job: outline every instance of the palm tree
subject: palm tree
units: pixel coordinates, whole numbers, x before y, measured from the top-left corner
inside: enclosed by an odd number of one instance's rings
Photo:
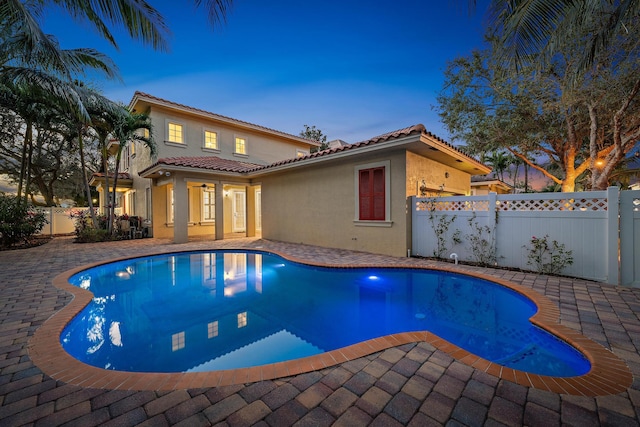
[[[119,169],[122,153],[128,145],[138,142],[141,143],[148,148],[153,157],[156,153],[156,146],[152,138],[152,128],[149,116],[142,113],[132,113],[123,106],[121,110],[122,114],[115,116],[116,120],[114,124],[113,137],[118,140],[118,151],[116,152],[114,178],[112,190],[112,200],[115,202],[117,189]],[[108,219],[109,229],[111,233],[111,226],[115,217],[115,204],[113,202],[109,208]],[[144,130],[148,131],[148,137],[145,134]]]
[[[505,52],[505,60],[516,67],[539,60],[541,53],[549,58],[553,56],[564,39],[575,32],[576,28],[587,28],[594,20],[601,24],[584,42],[583,56],[580,61],[581,69],[585,70],[592,65],[597,54],[605,50],[613,42],[615,33],[625,27],[625,23],[637,18],[640,11],[640,0],[603,1],[599,0],[494,0],[492,6],[494,24],[501,29],[501,39]]]
[[[504,172],[508,169],[510,162],[510,156],[502,151],[495,151],[489,155],[485,155],[485,159],[487,163],[492,166],[496,175],[498,179],[504,182]]]

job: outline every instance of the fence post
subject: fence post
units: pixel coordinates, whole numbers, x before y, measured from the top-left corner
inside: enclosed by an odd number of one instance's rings
[[[497,192],[490,192],[488,196],[488,210],[487,225],[493,232],[496,230],[497,216],[496,212],[497,200]]]
[[[620,285],[619,254],[619,189],[616,185],[607,188],[607,277],[607,283]]]

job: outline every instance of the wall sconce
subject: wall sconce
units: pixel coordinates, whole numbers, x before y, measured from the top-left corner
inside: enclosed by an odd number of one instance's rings
[[[449,172],[445,172],[444,176],[446,177],[444,178],[449,178]]]
[[[229,192],[228,190],[224,190],[223,195],[224,193],[224,197],[229,197]]]
[[[162,176],[163,174],[164,176],[164,171],[163,170],[159,170],[158,173],[158,174]]]

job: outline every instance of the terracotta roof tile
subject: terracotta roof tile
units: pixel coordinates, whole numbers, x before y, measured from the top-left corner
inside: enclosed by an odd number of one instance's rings
[[[352,144],[330,148],[303,156],[298,158],[289,159],[281,161],[268,165],[259,167],[253,170],[259,170],[306,160],[311,158],[322,157],[339,152],[356,149],[362,147],[374,145],[374,144],[418,133],[424,133],[432,137],[445,144],[450,145],[439,138],[427,132],[423,124],[419,124],[383,134],[370,139]]]
[[[137,90],[134,94],[131,103],[137,97],[142,97],[165,104],[203,114],[219,118],[225,121],[232,121],[237,123],[246,125],[266,131],[301,140],[313,145],[320,146],[319,142],[302,137],[263,126],[254,124],[249,122],[214,113],[208,111],[178,103],[154,96]]]
[[[131,175],[129,173],[125,172],[119,172],[118,175],[118,179],[131,179]],[[101,178],[103,178],[107,175],[103,172],[96,172],[92,174],[92,177]],[[108,176],[111,180],[112,179],[114,178],[114,174],[109,172]]]
[[[216,156],[203,156],[201,157],[183,157],[163,158],[158,160],[152,167],[158,165],[165,165],[189,167],[203,169],[227,172],[236,172],[243,173],[261,166],[256,164],[220,158]]]

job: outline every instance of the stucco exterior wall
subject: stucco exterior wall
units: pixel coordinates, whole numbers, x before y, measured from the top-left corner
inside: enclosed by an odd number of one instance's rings
[[[283,174],[272,175],[261,178],[262,188],[262,236],[267,239],[370,252],[398,256],[407,256],[407,227],[405,187],[405,152],[401,151],[380,156],[359,156],[357,162],[334,163],[330,165],[311,165]],[[355,221],[356,209],[356,190],[355,168],[360,165],[390,160],[390,219],[392,223],[390,227],[357,225]]]
[[[254,130],[248,130],[209,120],[204,117],[191,115],[158,106],[152,106],[149,112],[153,128],[153,137],[158,149],[158,158],[169,157],[176,157],[217,156],[223,158],[259,164],[268,164],[284,159],[295,158],[298,150],[308,153],[310,149],[308,145],[271,134],[267,135]],[[183,125],[184,144],[167,142],[167,122]],[[217,132],[219,150],[204,148],[204,130]],[[247,149],[247,155],[240,155],[234,154],[235,146],[235,137],[241,137],[246,139]],[[141,170],[151,165],[150,159],[140,159],[137,170]]]
[[[418,155],[411,152],[406,152],[406,162],[407,166],[406,183],[406,197],[415,196],[420,196],[419,188],[423,179],[430,193],[438,192],[441,185],[443,193],[451,193],[457,195],[470,195],[470,175],[467,173],[442,164],[435,161]]]

